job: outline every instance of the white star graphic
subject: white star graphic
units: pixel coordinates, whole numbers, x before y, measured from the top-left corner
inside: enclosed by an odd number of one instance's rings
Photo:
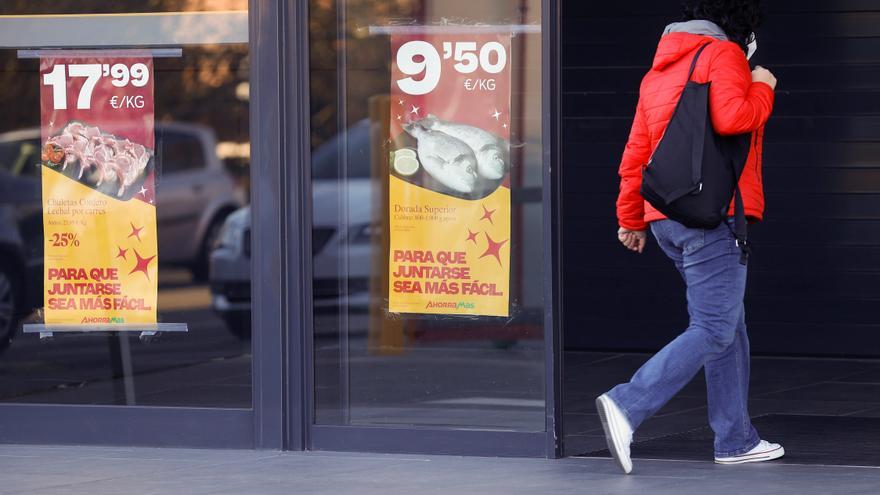
[[[142,186],[139,192],[141,195],[145,196],[147,192],[147,190],[146,188]]]
[[[413,104],[412,109],[409,113],[412,113],[418,115],[419,113],[420,107],[414,106]]]
[[[508,124],[506,123],[501,126],[506,129],[508,126]]]
[[[400,104],[398,105],[402,105],[400,106],[404,105],[404,101],[403,99],[399,99],[398,103]]]
[[[496,121],[499,120],[500,115],[501,117],[501,112],[499,112],[497,107],[492,115],[492,117],[494,117]]]
[[[398,114],[396,118],[397,118],[398,121],[401,121],[402,120],[402,116]]]
[[[54,120],[51,120],[49,123],[49,127],[52,128],[50,127],[54,127]]]
[[[150,204],[154,204],[154,200],[152,198],[149,202]]]

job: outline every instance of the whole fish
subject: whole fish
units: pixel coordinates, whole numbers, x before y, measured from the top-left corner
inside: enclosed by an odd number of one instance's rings
[[[461,140],[439,131],[427,129],[417,123],[410,123],[404,126],[404,130],[418,140],[417,152],[419,160],[427,173],[432,177],[445,186],[460,193],[473,193],[477,179],[477,160],[471,147]]]
[[[429,115],[418,122],[425,128],[442,132],[460,140],[464,142],[473,149],[478,163],[478,173],[484,178],[494,180],[501,179],[507,171],[507,157],[509,157],[509,142],[489,132],[474,126],[452,122],[444,121],[433,115]]]

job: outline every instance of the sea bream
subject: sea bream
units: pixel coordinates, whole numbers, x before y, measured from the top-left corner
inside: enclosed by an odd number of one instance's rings
[[[417,122],[427,129],[439,131],[462,141],[472,148],[477,159],[479,175],[486,179],[495,180],[500,179],[506,174],[509,154],[509,142],[489,132],[474,126],[452,122],[444,121],[433,115],[429,115]]]
[[[417,122],[413,122],[404,126],[404,130],[418,140],[417,151],[418,157],[423,167],[428,174],[443,185],[457,192],[468,194],[473,192],[477,179],[477,160],[473,150],[463,141],[440,131],[427,129]]]

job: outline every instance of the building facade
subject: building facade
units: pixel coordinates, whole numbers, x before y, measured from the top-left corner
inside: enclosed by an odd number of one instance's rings
[[[0,442],[393,452],[548,457],[564,455],[564,413],[588,418],[593,396],[625,376],[596,376],[587,383],[575,364],[563,368],[564,352],[654,352],[687,324],[679,281],[656,248],[637,260],[615,245],[616,166],[627,136],[640,81],[665,23],[678,19],[679,1],[607,3],[548,0],[141,0],[112,5],[96,1],[21,2],[0,5],[0,410]],[[756,248],[747,295],[753,351],[759,355],[875,359],[880,353],[875,312],[878,190],[874,187],[880,138],[879,2],[773,2],[754,61],[772,68],[782,82],[767,132],[763,179],[768,203],[766,224],[752,229]],[[860,387],[866,405],[880,400]]]

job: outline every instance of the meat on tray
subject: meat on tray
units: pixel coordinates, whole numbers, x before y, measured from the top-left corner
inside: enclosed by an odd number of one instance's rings
[[[126,188],[134,184],[146,168],[152,153],[144,146],[126,139],[121,139],[109,134],[102,133],[98,127],[85,125],[79,122],[73,121],[66,125],[60,134],[48,139],[43,151],[43,161],[56,166],[61,165],[63,171],[75,161],[79,167],[77,179],[81,179],[86,172],[94,170],[98,173],[94,187],[101,186],[105,181],[114,182],[119,185],[117,196],[122,196]]]

